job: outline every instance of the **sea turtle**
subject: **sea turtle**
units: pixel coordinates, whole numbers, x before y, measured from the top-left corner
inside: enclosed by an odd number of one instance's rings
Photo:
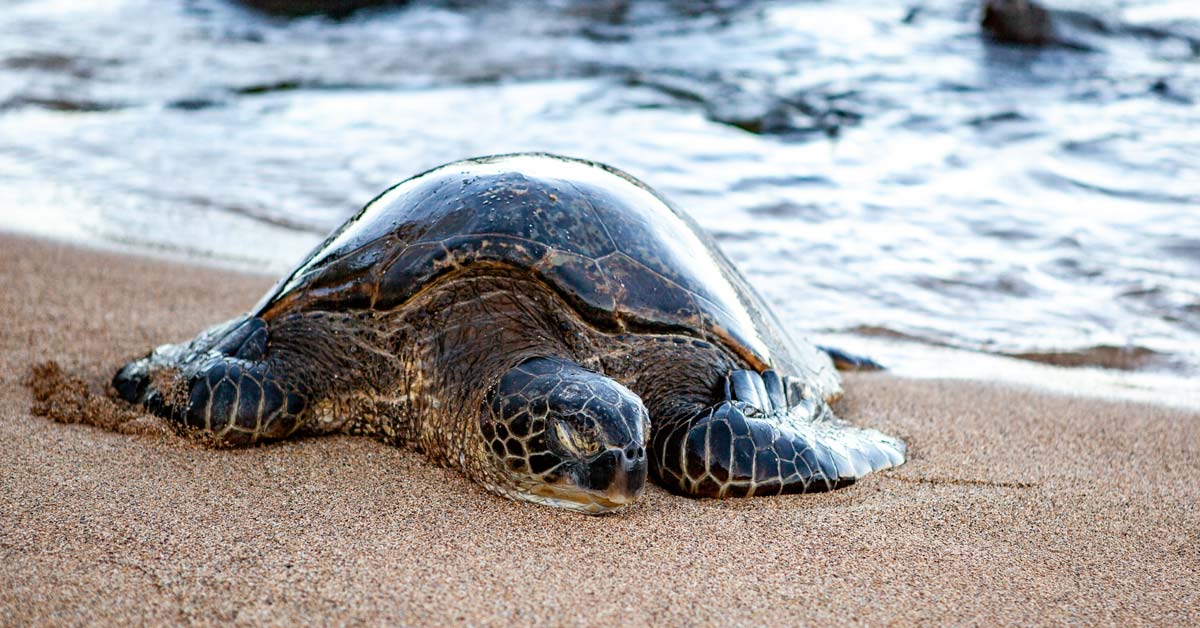
[[[842,393],[830,356],[810,344],[794,342],[758,295],[695,223],[634,177],[602,164],[544,154],[516,154],[457,161],[408,179],[378,196],[330,236],[245,315],[207,330],[190,342],[163,346],[121,368],[112,381],[120,396],[170,420],[184,431],[226,447],[278,440],[297,433],[356,432],[415,447],[437,463],[458,468],[488,489],[503,496],[594,513],[626,507],[640,497],[648,474],[664,486],[684,495],[724,497],[830,490],[905,461],[905,444],[873,430],[851,427],[834,416],[828,404]]]

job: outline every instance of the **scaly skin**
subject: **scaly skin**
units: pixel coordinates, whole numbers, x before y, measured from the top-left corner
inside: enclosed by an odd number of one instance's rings
[[[677,334],[610,334],[593,329],[541,283],[508,271],[498,274],[467,275],[447,280],[422,295],[414,307],[383,317],[366,312],[301,312],[279,315],[269,321],[237,324],[215,343],[206,334],[184,349],[159,350],[158,357],[133,363],[137,372],[188,373],[193,363],[208,364],[204,377],[180,375],[177,386],[191,386],[189,400],[202,399],[200,406],[148,405],[193,435],[227,446],[280,439],[294,432],[367,434],[393,444],[415,447],[436,463],[458,468],[491,491],[505,496],[589,511],[605,511],[625,506],[641,492],[640,480],[626,492],[632,499],[597,491],[551,491],[563,458],[550,452],[548,441],[570,442],[570,435],[586,434],[573,449],[583,456],[630,450],[629,460],[645,459],[644,443],[650,442],[649,474],[681,494],[721,497],[826,490],[850,483],[865,471],[899,462],[903,446],[895,445],[891,453],[859,452],[863,435],[871,442],[891,442],[876,433],[848,428],[833,418],[824,399],[769,371],[759,377],[738,357],[709,342]],[[279,388],[294,396],[303,389],[304,409],[283,429],[259,413],[243,418],[231,409],[232,421],[196,425],[185,417],[213,414],[209,380],[234,370],[274,375],[253,385]],[[597,398],[610,389],[618,407],[610,416],[635,418],[629,423],[613,420],[571,425],[564,436],[553,436],[556,413],[547,405],[531,411],[569,378],[563,371],[598,389]],[[266,328],[270,346],[262,352],[244,339]],[[238,424],[265,426],[247,438]],[[851,436],[841,448],[828,446],[843,433]],[[218,348],[199,353],[195,345],[206,341]],[[145,398],[156,399],[153,386],[146,387]],[[538,365],[554,357],[553,369]],[[612,426],[618,433],[604,434],[603,425]],[[178,356],[205,356],[182,361]]]
[[[629,175],[589,162],[531,153],[463,161],[414,177],[377,197],[304,260],[247,315],[126,365],[113,380],[121,396],[171,420],[186,433],[226,447],[283,439],[294,433],[353,432],[420,449],[435,463],[456,467],[494,493],[593,513],[622,508],[637,499],[647,473],[676,493],[714,497],[828,490],[904,461],[904,444],[873,431],[850,427],[834,417],[827,405],[842,391],[829,356],[791,338],[766,305],[694,222]]]

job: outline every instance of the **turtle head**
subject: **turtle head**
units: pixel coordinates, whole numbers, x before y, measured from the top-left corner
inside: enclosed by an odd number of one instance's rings
[[[640,399],[621,384],[564,359],[533,358],[506,372],[490,394],[479,427],[488,449],[489,467],[496,471],[489,483],[498,492],[517,499],[595,514],[613,511],[629,506],[642,495],[647,475],[646,438],[649,417]]]

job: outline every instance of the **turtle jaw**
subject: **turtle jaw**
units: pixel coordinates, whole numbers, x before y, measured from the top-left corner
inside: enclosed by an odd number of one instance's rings
[[[528,476],[524,481],[516,483],[520,487],[513,496],[525,501],[595,515],[610,513],[626,509],[638,501],[643,494],[647,475],[647,462],[645,456],[631,456],[621,449],[611,448],[582,463],[566,465],[547,475]]]
[[[520,495],[521,499],[536,504],[593,515],[601,515],[619,512],[628,508],[640,497],[640,493],[634,497],[616,496],[611,497],[600,493],[581,491],[570,492],[541,489],[536,489],[532,492]]]
[[[627,492],[619,490],[611,490],[603,492],[562,485],[544,484],[518,495],[519,499],[542,505],[594,515],[608,514],[627,509],[639,500],[643,492],[641,488],[633,492]]]

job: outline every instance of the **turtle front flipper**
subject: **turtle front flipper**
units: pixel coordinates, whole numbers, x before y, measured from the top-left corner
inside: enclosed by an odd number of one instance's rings
[[[112,383],[120,396],[128,402],[141,404],[155,414],[167,419],[182,432],[220,446],[238,446],[285,438],[296,430],[308,401],[304,392],[285,385],[274,376],[270,364],[264,360],[267,351],[268,329],[262,318],[238,318],[205,332],[190,342],[160,347],[145,357],[130,362],[117,372]]]
[[[656,430],[652,438],[652,468],[661,483],[672,490],[693,496],[726,497],[826,491],[846,486],[871,472],[902,465],[906,449],[902,442],[874,430],[853,427],[836,418],[824,400],[796,385],[791,386],[772,371],[734,370],[725,377],[722,400],[687,419],[670,422]]]
[[[846,351],[835,347],[825,346],[818,346],[816,347],[828,355],[838,370],[845,371],[872,371],[887,370],[884,366],[870,357]]]

